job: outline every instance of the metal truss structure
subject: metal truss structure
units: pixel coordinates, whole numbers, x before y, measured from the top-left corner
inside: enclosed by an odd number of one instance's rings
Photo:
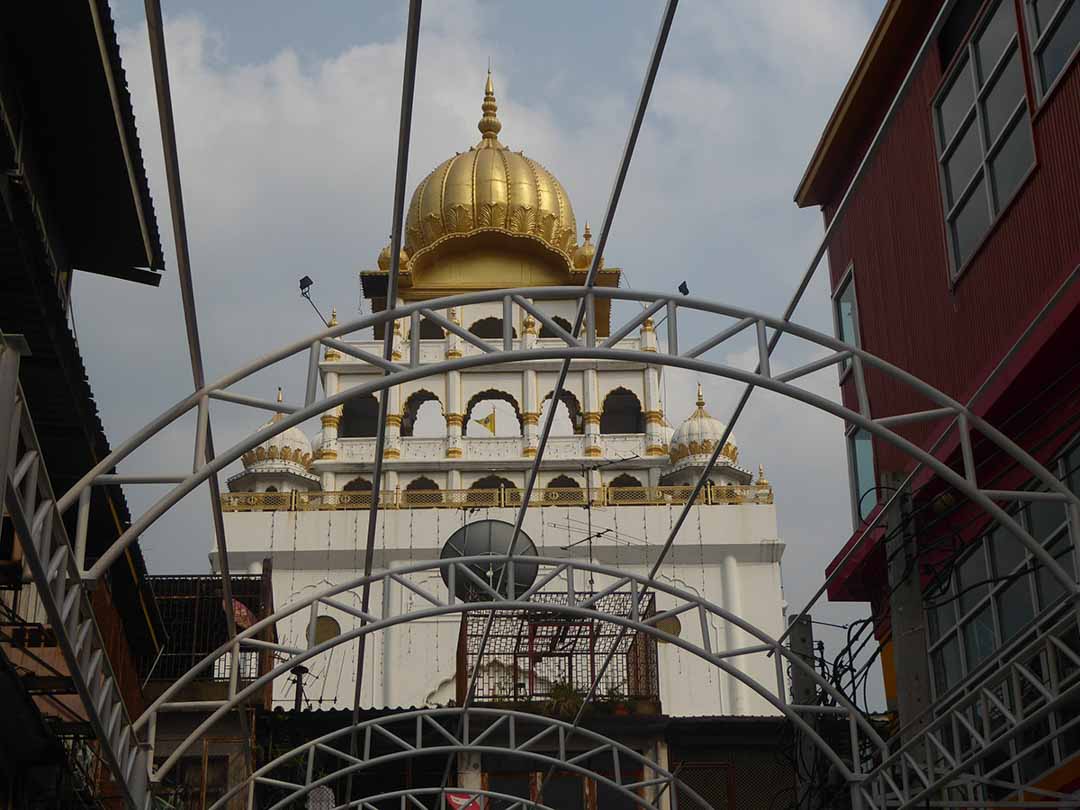
[[[138,739],[129,716],[82,578],[88,513],[84,510],[79,518],[76,544],[71,543],[45,470],[42,453],[18,379],[19,351],[11,341],[0,334],[0,452],[0,498],[12,522],[38,600],[44,608],[76,694],[80,708],[100,745],[100,755],[128,803],[139,804],[146,793],[148,778],[147,751]]]
[[[256,786],[263,785],[291,792],[269,807],[273,810],[298,805],[312,790],[340,782],[358,772],[415,757],[469,753],[509,755],[590,777],[646,810],[659,810],[657,802],[636,792],[643,788],[688,797],[698,810],[709,810],[710,805],[676,776],[628,746],[589,729],[575,729],[571,723],[540,715],[494,708],[431,708],[400,713],[370,720],[353,727],[345,727],[309,741],[273,759],[219,799],[209,810],[225,808],[232,797],[248,792],[248,806],[253,806]],[[361,737],[362,743],[356,757],[347,753],[346,737],[355,733]],[[274,774],[284,770],[289,777],[299,765],[304,775],[302,784]],[[581,741],[575,749],[568,746],[572,734]],[[449,729],[450,724],[462,730],[458,735]]]
[[[146,510],[82,576],[91,581],[101,576],[124,549],[189,492],[250,449],[278,433],[359,396],[449,370],[550,359],[568,361],[617,360],[688,369],[771,390],[829,413],[902,449],[1004,526],[1076,597],[1079,585],[1007,511],[1008,505],[1038,499],[1055,499],[1080,514],[1080,502],[1060,481],[1024,451],[966,407],[890,363],[814,330],[752,311],[696,298],[624,290],[547,287],[543,288],[478,292],[403,306],[332,327],[271,354],[206,386],[178,403],[118,447],[58,501],[61,510],[77,505],[85,514],[90,486],[107,483],[172,482],[174,488]],[[536,301],[578,300],[585,314],[586,330],[582,340],[565,333],[561,345],[539,345],[524,350],[507,331],[500,344],[462,333],[470,348],[462,357],[431,364],[419,363],[419,320],[456,306],[499,301],[512,316],[515,307],[544,318]],[[114,466],[187,411],[205,412],[213,399],[284,413],[284,418],[257,431],[193,470],[164,475],[115,475]],[[264,401],[232,392],[233,387],[255,373],[302,352],[308,355],[305,402],[297,405]],[[1015,492],[980,488],[971,446],[976,434],[1028,470],[1043,489]],[[961,473],[905,439],[894,429],[914,421],[953,417],[960,431],[963,465]],[[387,374],[332,396],[318,397],[318,371],[324,345],[382,367]],[[869,414],[864,381],[867,368],[889,376],[898,383],[915,389],[931,406],[924,411],[874,418]],[[409,359],[399,362],[376,359],[341,338],[362,329],[402,319],[412,322]],[[851,410],[796,384],[803,377],[843,362],[851,362],[859,394],[859,410]],[[757,336],[759,368],[753,371],[707,360],[702,356],[746,331]],[[798,339],[808,354],[824,355],[800,367],[774,375],[769,367],[768,331]],[[667,313],[667,344],[657,352],[620,349],[619,342],[659,310]],[[613,329],[609,338],[598,338],[594,326],[597,300],[638,302],[638,313]],[[680,313],[705,313],[721,323],[711,338],[681,350],[679,332]],[[857,762],[846,762],[819,739],[814,740],[854,786],[866,779]],[[493,607],[493,601],[466,607],[428,594],[432,614]],[[798,711],[775,696],[771,702],[812,739],[817,736]],[[761,652],[786,655],[784,645],[743,623],[743,629],[761,641]],[[248,695],[251,687],[241,691],[231,682],[230,700],[213,712],[215,719]],[[238,656],[242,646],[252,644],[254,632],[246,631],[219,652]],[[665,591],[665,586],[653,577],[633,578],[642,595],[646,590]],[[395,620],[366,611],[359,618],[373,630]],[[722,670],[747,682],[730,661],[729,656],[707,658]],[[838,692],[832,698],[858,728],[861,718]],[[520,597],[496,606],[527,611],[532,604]],[[197,419],[195,447],[205,442],[206,418]],[[648,624],[622,621],[625,626],[643,632],[656,632]],[[571,615],[588,615],[588,607],[566,607]],[[750,683],[755,692],[773,695],[772,688]],[[858,791],[859,802],[870,801],[874,793]],[[283,664],[263,683],[288,671]],[[674,538],[674,532],[658,555],[658,563]],[[301,655],[317,653],[297,650],[292,663]],[[401,584],[387,574],[372,575]],[[349,637],[363,638],[366,632],[353,632]],[[171,760],[154,779],[168,772]],[[521,511],[529,506],[524,496]]]

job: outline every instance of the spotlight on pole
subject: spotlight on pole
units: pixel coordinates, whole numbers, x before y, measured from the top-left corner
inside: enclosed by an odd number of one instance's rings
[[[310,290],[314,283],[310,276],[304,275],[299,279],[299,287],[301,296],[307,300],[315,310],[325,326],[330,326],[310,296]]]

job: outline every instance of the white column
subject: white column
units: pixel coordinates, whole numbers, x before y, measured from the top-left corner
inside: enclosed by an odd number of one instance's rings
[[[338,456],[338,432],[343,408],[339,406],[323,414],[321,418],[322,434],[322,443],[316,459],[335,460]],[[327,371],[324,376],[323,383],[324,392],[328,397],[339,393],[339,374],[334,371]],[[320,476],[322,491],[334,491],[336,486],[336,474],[330,471],[323,471]],[[324,356],[325,361],[334,361],[340,359],[341,355],[335,349],[327,349]],[[331,318],[330,325],[336,325],[336,311]]]
[[[728,554],[723,557],[722,566],[723,594],[723,607],[735,615],[741,617],[742,613],[741,593],[737,559],[734,554]],[[729,705],[733,714],[741,715],[746,713],[745,687],[736,679],[729,677]],[[730,650],[745,646],[742,630],[730,622],[725,622],[725,648]],[[737,657],[729,660],[739,671],[745,671],[741,658]]]
[[[462,438],[464,417],[463,412],[461,377],[461,371],[449,371],[446,377],[446,395],[447,399],[445,413],[447,436],[447,442],[446,457],[451,458],[460,458],[463,454],[463,443]]]
[[[599,457],[601,453],[599,436],[600,424],[600,417],[597,372],[595,368],[587,368],[584,373],[583,396],[585,439],[585,456],[590,457]]]
[[[537,385],[537,373],[534,369],[528,368],[522,372],[523,402],[523,454],[527,457],[534,457],[537,453],[539,433],[539,408]]]

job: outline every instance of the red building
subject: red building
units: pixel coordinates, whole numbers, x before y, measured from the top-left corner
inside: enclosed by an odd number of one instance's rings
[[[828,257],[837,335],[909,371],[972,409],[1057,473],[1075,492],[1080,485],[1080,73],[1080,0],[888,0],[795,194],[798,206],[820,205],[831,232]],[[858,430],[848,432],[854,532],[827,570],[840,569],[828,595],[835,601],[870,601],[877,621],[888,698],[905,728],[938,717],[1040,642],[1050,624],[1071,618],[1074,635],[1076,606],[1064,598],[1064,589],[1021,548],[927,470],[918,471],[904,491],[918,565],[923,656],[896,656],[891,638],[899,584],[890,569],[881,504],[916,466],[912,458]],[[1062,791],[1080,785],[1080,733],[1067,722],[1078,714],[1080,692],[1073,693],[979,767],[983,778]],[[1079,527],[1073,527],[1061,502],[1035,501],[1018,511],[1023,524],[1075,578]],[[924,410],[929,405],[912,390],[869,370],[865,379],[873,418]],[[943,420],[911,423],[900,433],[960,469],[958,433]],[[993,480],[995,488],[1024,488],[1030,475],[976,444],[980,485]],[[888,122],[837,220],[842,200],[884,121]],[[925,673],[924,712],[904,711],[905,698],[919,697],[919,672]],[[854,380],[849,372],[839,379],[845,405],[855,407]],[[888,114],[910,68],[911,81]],[[1013,791],[1003,787],[989,793],[997,799]]]

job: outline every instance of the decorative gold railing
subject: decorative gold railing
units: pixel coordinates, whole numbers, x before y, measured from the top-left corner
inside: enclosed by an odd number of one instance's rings
[[[584,506],[590,496],[592,506],[651,505],[683,505],[694,489],[690,486],[628,487],[605,487],[592,491],[576,488],[540,488],[532,491],[531,506]],[[230,512],[255,511],[309,511],[367,509],[371,507],[372,491],[226,493],[222,495],[222,510]],[[522,503],[523,490],[518,488],[496,489],[404,490],[382,491],[379,508],[392,509],[423,508],[447,508],[458,509],[516,507]],[[709,485],[700,492],[696,504],[703,505],[773,504],[773,491],[770,485],[717,486]]]

